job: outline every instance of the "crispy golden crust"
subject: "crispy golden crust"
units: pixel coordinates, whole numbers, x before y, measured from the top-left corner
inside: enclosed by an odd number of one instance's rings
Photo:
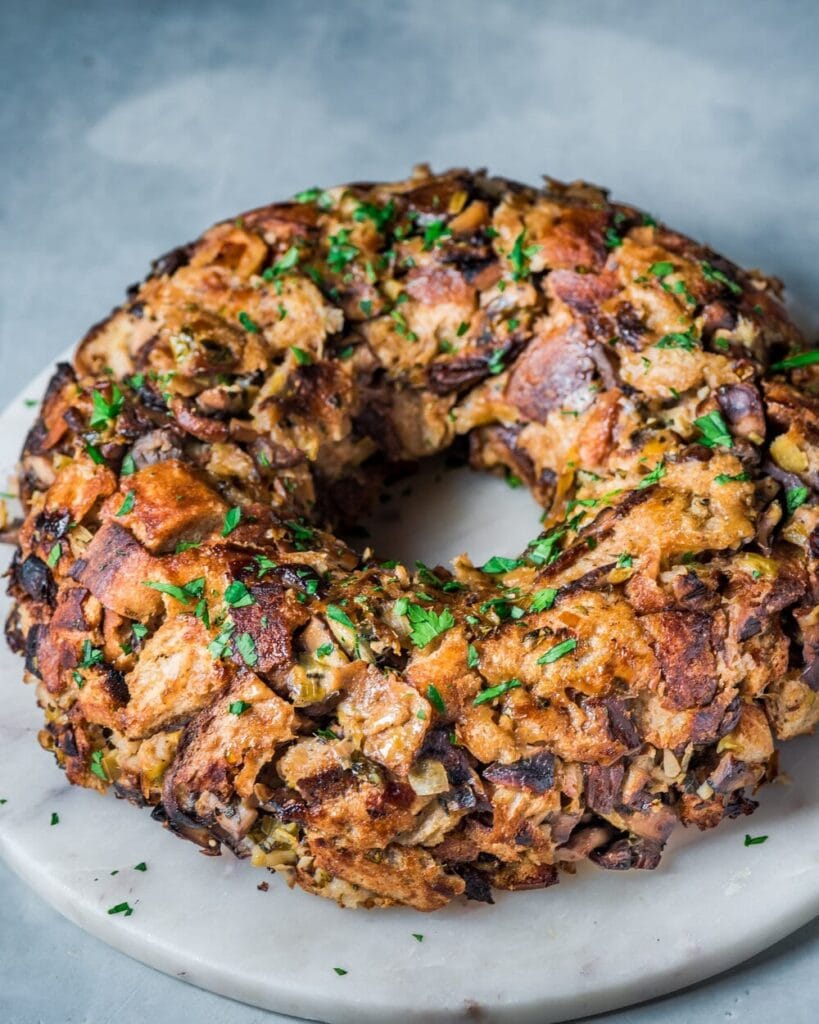
[[[27,512],[11,574],[10,643],[23,652],[47,720],[41,737],[75,783],[124,794],[212,853],[222,845],[348,907],[402,904],[431,911],[460,894],[491,901],[491,890],[554,885],[558,868],[589,857],[604,868],[653,868],[676,821],[706,827],[754,808],[749,793],[775,771],[774,741],[812,730],[819,716],[816,624],[818,406],[809,369],[765,377],[766,364],[801,343],[770,280],[740,268],[589,185],[550,183],[540,190],[460,170],[434,177],[422,167],[405,183],[340,187],[249,212],[156,261],[150,278],[81,342],[73,365],[58,368],[21,456],[21,492]],[[361,558],[326,531],[359,512],[380,472],[445,448],[468,434],[472,464],[522,478],[545,507],[545,530],[518,559],[457,560],[453,572]]]

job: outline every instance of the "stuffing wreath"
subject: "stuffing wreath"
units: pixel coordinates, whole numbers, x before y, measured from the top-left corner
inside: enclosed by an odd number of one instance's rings
[[[25,514],[10,575],[9,643],[24,656],[47,722],[40,736],[72,782],[152,806],[155,819],[214,854],[223,847],[347,907],[401,904],[432,911],[460,894],[491,902],[491,890],[545,887],[583,858],[610,869],[654,867],[676,822],[705,828],[754,809],[753,790],[776,773],[775,741],[813,730],[819,716],[817,607],[819,412],[810,354],[783,310],[778,283],[732,263],[590,185],[548,182],[542,190],[459,169],[436,177],[421,166],[406,182],[314,189],[223,223],[155,262],[150,277],[82,341],[72,364],[59,365],[22,453],[19,483]],[[544,529],[519,557],[415,569],[354,551],[331,532],[359,518],[382,479],[461,440],[475,466],[525,481],[544,508]]]

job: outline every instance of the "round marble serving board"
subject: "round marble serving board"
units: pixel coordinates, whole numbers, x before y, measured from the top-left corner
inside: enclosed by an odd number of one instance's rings
[[[465,1020],[542,1024],[605,1010],[665,993],[722,971],[765,948],[819,913],[819,741],[805,738],[783,746],[781,764],[790,781],[763,789],[757,813],[704,834],[681,832],[673,837],[660,868],[653,872],[607,872],[587,866],[548,890],[499,895],[494,908],[472,902],[425,916],[405,909],[353,913],[301,892],[231,856],[205,857],[152,822],[147,811],[70,786],[35,739],[41,718],[32,690],[21,683],[21,661],[2,646],[0,655],[0,851],[11,867],[62,914],[104,941],[151,966],[199,986],[265,1008],[339,1024]],[[372,533],[382,555],[442,562],[466,549],[477,560],[494,554],[515,555],[538,529],[536,507],[526,492],[510,490],[502,481],[440,467],[400,486]],[[49,373],[43,373],[0,416],[0,475],[9,475],[34,412],[24,401],[40,397]],[[132,916],[109,915],[107,909],[126,900],[134,909]],[[744,846],[745,833],[770,836],[764,844]],[[256,889],[267,879],[269,892]]]

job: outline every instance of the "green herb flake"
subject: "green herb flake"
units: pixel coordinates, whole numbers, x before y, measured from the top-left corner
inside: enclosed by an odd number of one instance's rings
[[[762,835],[753,837],[746,833],[744,840],[744,845],[747,847],[755,845],[760,845],[767,841],[769,837],[768,835]]]
[[[240,522],[242,517],[241,507],[235,506],[228,510],[225,516],[221,534],[225,538],[236,529]]]
[[[718,485],[724,485],[733,482],[747,482],[751,479],[749,473],[745,471],[739,473],[734,475],[724,474],[720,474],[715,477],[714,480]]]
[[[512,571],[520,567],[524,564],[522,560],[518,559],[507,558],[500,556],[493,556],[485,563],[480,567],[480,571],[486,574],[501,574]]]
[[[657,349],[680,349],[690,352],[695,350],[698,346],[698,340],[693,327],[684,332],[672,332],[667,334],[660,338],[656,345]]]
[[[479,653],[473,644],[469,643],[467,647],[467,667],[471,669],[478,667],[480,660]]]
[[[250,333],[256,334],[260,332],[260,326],[244,311],[240,311],[238,315],[238,319],[243,328]]]
[[[230,713],[236,716],[240,716],[252,707],[252,704],[241,700],[230,702],[228,709]]]
[[[391,199],[386,205],[382,206],[366,202],[360,203],[353,215],[353,219],[359,223],[368,219],[372,221],[379,233],[383,234],[390,221],[393,217],[395,212],[395,201]]]
[[[60,820],[58,812],[52,812],[51,815],[50,822],[51,826],[59,825]]]
[[[433,610],[419,605],[410,603],[407,609],[407,615],[412,628],[410,634],[410,640],[417,647],[424,648],[439,636],[450,629],[455,625],[455,620],[449,609],[444,609],[442,613],[437,613]]]
[[[771,371],[782,371],[814,364],[819,363],[819,349],[815,349],[796,354],[786,358],[771,365]]]
[[[331,270],[337,273],[341,273],[347,265],[353,261],[359,254],[359,249],[349,242],[349,231],[345,229],[340,229],[337,234],[329,236],[330,243],[327,258],[327,263]]]
[[[653,275],[661,279],[669,275],[674,272],[674,267],[672,263],[667,261],[662,261],[654,263],[649,269],[649,272]]]
[[[244,583],[239,580],[233,580],[228,586],[224,593],[225,602],[231,607],[235,608],[246,607],[255,604],[254,598]]]
[[[85,446],[85,451],[94,463],[98,465],[103,465],[106,461],[104,457],[97,446],[89,442]]]
[[[235,629],[235,624],[232,620],[228,619],[223,625],[218,635],[212,640],[208,646],[208,650],[212,657],[217,660],[224,657]]]
[[[473,700],[473,706],[478,706],[489,702],[515,688],[519,688],[523,685],[519,679],[515,678],[504,681],[499,684],[488,688],[480,692]]]
[[[83,644],[82,657],[78,667],[85,668],[89,668],[103,661],[103,651],[94,647],[89,639],[86,639]]]
[[[326,611],[327,617],[352,630],[356,630],[353,622],[343,609],[335,604],[328,604]]]
[[[62,555],[62,547],[60,542],[56,542],[50,549],[47,559],[47,564],[49,568],[54,568]]]
[[[694,424],[701,433],[700,443],[709,448],[713,448],[719,445],[729,448],[733,448],[733,440],[726,424],[720,412],[715,409],[707,414],[694,420]]]
[[[93,410],[89,425],[93,428],[105,427],[111,421],[115,420],[124,407],[124,396],[116,384],[112,385],[111,400],[107,400],[102,393],[95,390],[91,393]]]
[[[268,268],[263,272],[262,277],[268,282],[292,269],[298,264],[299,258],[299,249],[294,245],[289,248],[282,258],[278,261],[270,268]]]
[[[290,347],[290,351],[291,351],[297,364],[303,366],[308,366],[313,364],[312,356],[308,352],[301,348],[295,345]]]
[[[135,867],[132,869],[138,871],[143,872],[143,873],[147,871],[147,865],[145,862],[141,862],[133,866]]]
[[[444,714],[446,710],[443,699],[438,689],[433,684],[429,684],[426,691],[426,696],[430,703],[440,714]]]
[[[90,771],[105,782],[109,781],[105,767],[103,763],[104,753],[102,750],[95,750],[91,756]]]
[[[347,970],[340,967],[334,967],[333,969],[336,974],[340,976],[345,976],[348,972]]]
[[[574,638],[570,638],[551,648],[537,659],[537,664],[542,665],[551,664],[559,660],[577,648],[577,640]]]
[[[667,471],[664,461],[660,461],[655,468],[641,479],[637,485],[637,490],[644,489],[657,483],[665,476]]]
[[[239,635],[236,641],[236,647],[243,660],[248,667],[252,667],[258,663],[258,656],[255,643],[252,636],[246,632]]]
[[[126,476],[133,475],[136,471],[136,465],[133,457],[129,452],[123,460],[121,468],[121,475]]]
[[[372,300],[359,300],[359,307],[366,317],[372,316],[373,304]]]
[[[181,586],[166,583],[158,581],[143,581],[143,585],[173,598],[183,604],[188,605],[191,600],[202,597],[205,584],[205,577],[199,577]]]
[[[793,513],[808,500],[809,492],[808,488],[803,486],[786,489],[786,506],[789,514]]]
[[[135,502],[135,491],[128,491],[122,504],[119,509],[115,514],[116,517],[121,517],[127,515],[133,510]]]
[[[548,610],[552,607],[556,598],[557,592],[557,588],[544,588],[534,593],[530,607],[530,611],[536,613]]]
[[[606,228],[604,235],[604,243],[607,249],[612,249],[619,247],[622,243],[622,238],[618,231],[610,226]]]
[[[317,648],[315,653],[317,658],[325,658],[331,655],[334,650],[334,644],[329,642],[328,642],[321,645]]]
[[[728,288],[731,293],[735,295],[741,295],[743,291],[742,287],[717,268],[715,268],[707,261],[702,261],[700,265],[704,278],[713,283],[718,283]]]
[[[107,912],[110,915],[122,914],[126,917],[131,916],[133,912],[133,909],[128,902],[123,902],[109,908]]]
[[[423,941],[424,937],[424,935],[420,933],[412,933],[412,937],[417,941],[419,942],[419,943]]]
[[[525,228],[515,239],[509,258],[513,271],[512,276],[516,282],[529,276],[531,259],[542,247],[538,245],[525,246]]]
[[[424,232],[423,239],[423,247],[424,251],[429,251],[435,246],[440,246],[445,238],[450,237],[452,233],[451,229],[447,227],[445,221],[441,219],[428,224]]]
[[[633,556],[628,553],[623,553],[619,555],[616,565],[616,569],[633,568]]]

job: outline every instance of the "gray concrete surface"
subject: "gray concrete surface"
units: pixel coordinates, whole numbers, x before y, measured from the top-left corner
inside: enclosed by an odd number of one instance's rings
[[[401,175],[418,159],[435,165],[487,164],[495,171],[533,180],[541,173],[596,180],[740,261],[760,266],[786,280],[796,317],[814,336],[819,324],[819,139],[817,129],[819,9],[814,2],[622,3],[424,0],[397,2],[155,2],[1,1],[0,6],[0,358],[0,400],[7,401],[23,383],[118,301],[125,285],[143,275],[150,257],[195,234],[216,218],[317,183]],[[247,1024],[275,1018],[168,979],[106,948],[61,919],[0,866],[0,1020],[16,1024],[175,1024],[180,1018]],[[815,922],[754,961],[709,983],[662,1000],[599,1018],[613,1024],[815,1021],[819,1004],[819,922]]]

